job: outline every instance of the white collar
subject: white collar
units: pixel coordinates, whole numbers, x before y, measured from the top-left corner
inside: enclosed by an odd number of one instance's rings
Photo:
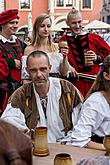
[[[85,31],[82,31],[80,34],[76,35],[75,34],[71,32],[72,33],[67,33],[67,36],[78,36],[85,35],[89,32]]]
[[[4,36],[0,35],[0,40],[4,41],[3,42],[3,43],[10,42],[15,42],[15,41],[17,37],[14,35],[11,36],[12,40],[11,41],[6,39]]]

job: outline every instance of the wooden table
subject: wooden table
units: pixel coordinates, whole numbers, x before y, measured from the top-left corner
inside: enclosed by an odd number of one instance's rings
[[[53,165],[53,162],[55,155],[62,152],[63,153],[69,153],[71,156],[73,161],[73,165],[74,165],[80,160],[83,158],[90,157],[90,156],[95,157],[100,156],[104,156],[105,152],[106,151],[101,151],[93,149],[81,148],[71,146],[56,144],[49,144],[49,147],[50,155],[45,157],[41,157],[33,156],[33,165]]]

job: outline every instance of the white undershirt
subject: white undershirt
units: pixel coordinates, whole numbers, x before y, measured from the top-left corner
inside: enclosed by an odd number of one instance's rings
[[[4,43],[7,42],[11,43],[12,41],[12,43],[15,42],[16,42],[16,38],[18,38],[14,35],[11,35],[11,40],[7,40],[4,36],[0,35],[0,41],[1,39]]]
[[[48,130],[48,142],[52,142],[54,143],[56,142],[58,138],[63,138],[64,136],[64,127],[61,119],[59,115],[59,100],[61,96],[61,89],[60,80],[55,78],[51,78],[51,77],[49,78],[50,82],[49,92],[47,94],[48,99],[47,103],[46,114],[47,118],[45,118],[44,112],[40,101],[40,97],[39,96],[35,90],[35,86],[34,88],[34,92],[36,97],[36,102],[38,109],[40,117],[40,119],[38,123],[38,126],[47,126]]]

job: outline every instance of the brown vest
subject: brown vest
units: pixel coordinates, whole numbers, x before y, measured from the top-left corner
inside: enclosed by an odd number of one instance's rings
[[[33,89],[32,82],[25,84],[17,90],[18,91],[14,93],[11,98],[11,102],[13,107],[20,108],[23,113],[24,113],[26,121],[27,126],[31,129],[33,128],[37,125],[38,121],[40,118],[37,105],[36,106],[36,101]],[[78,105],[79,103],[83,101],[82,95],[79,92],[71,83],[65,80],[61,79],[60,81],[61,85],[61,91],[62,89],[61,96],[59,103],[59,108],[60,116],[62,120],[64,127],[65,131],[65,135],[73,126],[72,123],[72,119],[71,115],[74,107]]]

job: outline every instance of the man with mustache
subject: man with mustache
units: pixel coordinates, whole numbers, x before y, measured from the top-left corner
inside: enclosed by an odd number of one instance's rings
[[[25,45],[15,36],[15,34],[18,28],[18,24],[19,20],[18,11],[17,9],[8,9],[10,10],[6,10],[0,13],[0,95],[1,93],[0,102],[0,116],[6,107],[9,96],[21,85],[21,59]]]
[[[76,87],[75,87],[69,82],[65,80],[57,78],[49,77],[49,74],[51,67],[48,56],[45,52],[41,51],[33,51],[27,58],[27,70],[31,78],[32,82],[25,83],[22,87],[18,88],[12,95],[6,108],[6,109],[1,117],[7,121],[13,124],[20,129],[20,130],[25,132],[25,129],[34,129],[39,126],[47,126],[48,130],[48,141],[54,143],[55,143],[66,136],[65,135],[69,134],[76,122],[78,113],[83,99],[81,94]]]

